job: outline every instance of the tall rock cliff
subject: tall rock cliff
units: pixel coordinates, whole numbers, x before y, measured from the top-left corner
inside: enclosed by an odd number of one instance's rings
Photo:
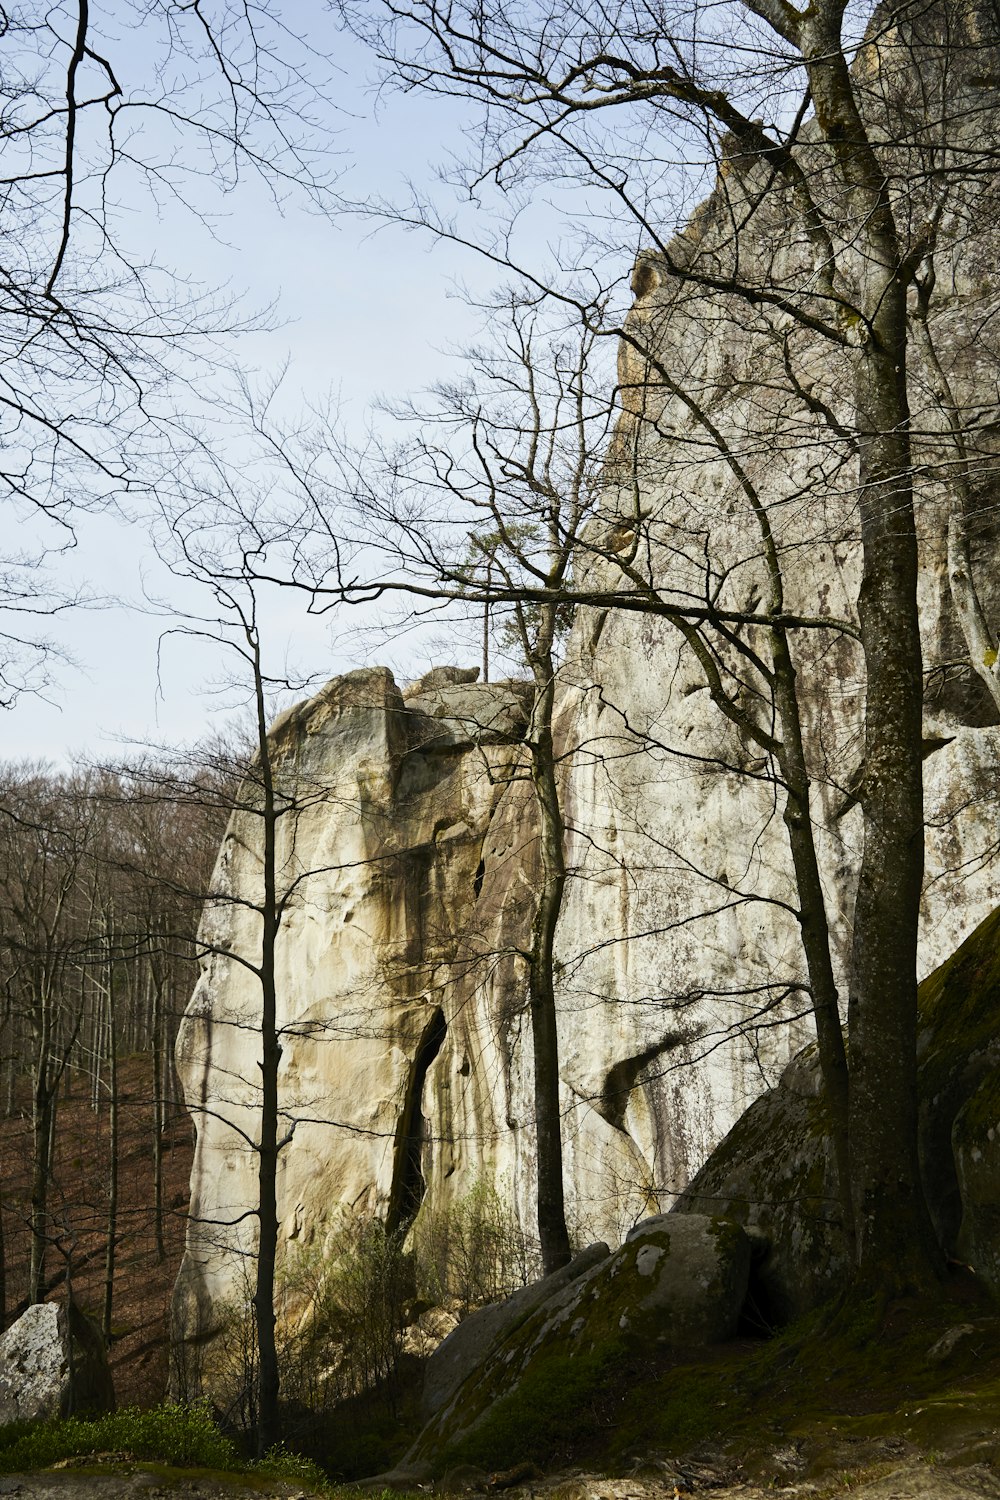
[[[318,1247],[345,1212],[380,1212],[396,1227],[443,1210],[488,1177],[531,1233],[534,1180],[531,1067],[524,953],[539,865],[531,782],[525,776],[526,686],[476,683],[460,671],[438,670],[404,693],[381,668],[340,677],[274,725],[271,744],[283,799],[278,865],[289,897],[277,944],[283,1134],[278,1186],[284,1255]],[[569,1217],[577,1238],[618,1238],[644,1213],[668,1207],[751,1100],[772,1084],[810,1030],[781,792],[765,755],[716,710],[700,664],[669,619],[596,607],[578,608],[561,675],[557,727],[570,875],[557,937],[557,996]],[[620,366],[623,412],[586,561],[597,591],[622,579],[626,556],[670,577],[674,593],[751,614],[768,586],[750,489],[764,499],[782,564],[788,613],[809,618],[794,647],[819,853],[840,980],[848,959],[861,826],[855,800],[861,765],[864,680],[854,621],[860,571],[855,460],[840,436],[848,381],[841,358],[737,300],[691,290],[665,274],[662,256],[640,256]],[[178,1063],[198,1135],[187,1248],[174,1302],[178,1335],[192,1340],[213,1330],[223,1300],[239,1291],[253,1234],[259,1002],[246,963],[260,943],[251,901],[260,879],[259,833],[251,813],[236,813],[226,836],[203,929],[206,959],[179,1038]],[[949,475],[936,373],[915,345],[911,372],[921,548],[920,606],[927,678],[924,749],[927,856],[920,972],[933,970],[1000,901],[996,846],[1000,735],[995,709],[969,665],[948,582]],[[931,318],[937,351],[961,406],[976,415],[972,546],[988,610],[996,603],[993,492],[997,356],[990,333],[997,299],[983,259],[994,222],[981,201],[937,254],[947,272]],[[762,201],[750,169],[734,160],[671,254],[728,261],[734,201]],[[775,193],[753,242],[790,283],[804,271]],[[863,48],[858,65],[884,111],[896,44],[890,30],[874,63]],[[762,694],[753,624],[740,637],[752,654],[720,659],[749,696]],[[949,82],[955,101],[981,85],[958,70]],[[929,56],[938,46],[934,7],[926,7]]]
[[[522,946],[532,907],[537,860],[531,784],[520,778],[526,694],[519,684],[443,683],[404,698],[386,669],[336,678],[271,731],[279,784],[295,810],[283,820],[278,861],[291,896],[277,944],[283,1135],[278,1192],[284,1252],[319,1247],[347,1213],[379,1212],[397,1225],[460,1201],[483,1177],[496,1184],[532,1237],[534,1188],[531,1065]],[[592,659],[601,688],[566,687],[561,717],[572,877],[559,935],[559,1016],[565,1147],[571,1222],[578,1239],[620,1237],[641,1214],[669,1205],[749,1102],[772,1082],[808,1033],[782,830],[771,785],[628,742],[620,724],[656,723],[660,743],[687,741],[711,715],[664,632],[610,618]],[[259,834],[252,813],[235,814],[223,844],[202,932],[208,952],[182,1027],[177,1061],[197,1132],[187,1248],[174,1300],[177,1333],[195,1340],[217,1326],[221,1304],[244,1293],[256,1195],[255,1118],[259,1100],[258,986],[242,962],[259,947],[258,921],[240,897],[254,899],[260,875]],[[976,778],[1000,779],[1000,729],[955,725],[952,736],[928,756],[929,850],[922,969],[929,972],[1000,899],[1000,879],[990,863],[995,806],[967,800]],[[847,929],[854,851],[849,812],[825,847],[837,922]]]

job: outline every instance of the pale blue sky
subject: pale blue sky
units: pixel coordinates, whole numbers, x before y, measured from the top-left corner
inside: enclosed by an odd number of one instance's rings
[[[158,222],[148,212],[131,225],[138,245],[147,237],[181,272],[211,284],[244,290],[250,307],[277,302],[277,329],[244,338],[236,348],[241,366],[265,378],[288,362],[287,399],[320,400],[330,390],[339,398],[345,422],[359,430],[374,399],[405,397],[457,372],[453,351],[477,336],[478,319],[454,292],[457,277],[485,289],[495,279],[475,258],[392,227],[378,231],[346,214],[328,221],[292,200],[281,217],[257,188],[228,199],[216,242],[188,219],[166,213]],[[87,580],[95,592],[121,596],[123,603],[61,616],[50,633],[68,647],[79,664],[61,671],[59,686],[44,699],[25,695],[4,717],[4,756],[63,760],[80,750],[105,756],[117,736],[172,741],[194,737],[208,725],[213,703],[198,694],[203,679],[220,671],[200,649],[173,642],[163,653],[159,693],[155,674],[160,623],[127,607],[145,588],[163,595],[170,586],[142,528],[107,518],[81,520],[78,547],[64,561],[68,578]],[[428,185],[436,166],[459,141],[458,106],[408,95],[383,99],[377,115],[364,85],[374,68],[359,44],[340,37],[333,43],[344,71],[337,80],[337,104],[343,108],[337,141],[342,189],[351,198],[401,193],[405,179]],[[332,643],[325,623],[305,620],[299,600],[286,599],[274,612],[270,632],[279,656],[288,647],[296,660],[324,677],[360,664],[375,648],[357,639]],[[408,643],[374,653],[405,671],[427,665]]]

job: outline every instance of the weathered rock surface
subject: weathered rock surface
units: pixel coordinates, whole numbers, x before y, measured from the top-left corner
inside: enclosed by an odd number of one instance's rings
[[[531,917],[535,853],[530,787],[511,778],[520,765],[523,693],[507,686],[445,683],[404,701],[388,672],[374,669],[339,678],[276,725],[273,738],[278,776],[302,806],[282,827],[280,860],[297,889],[278,938],[280,1024],[286,1028],[280,1087],[286,1129],[296,1125],[278,1172],[283,1256],[314,1255],[344,1213],[379,1211],[394,1221],[446,1211],[484,1178],[494,1182],[531,1239],[534,1172],[530,1043],[524,1019],[524,972],[517,951]],[[717,775],[679,778],[665,760],[629,754],[617,761],[578,757],[571,762],[566,795],[576,867],[560,932],[560,1009],[566,1170],[573,1232],[617,1242],[642,1215],[669,1206],[726,1131],[808,1035],[804,1023],[755,1029],[761,994],[747,976],[778,973],[793,992],[798,961],[792,934],[747,896],[744,883],[701,882],[694,869],[733,859],[738,829],[755,838],[754,879],[762,890],[788,895],[773,818],[752,813],[747,786]],[[193,1348],[217,1326],[226,1299],[242,1299],[256,1188],[255,1128],[259,998],[254,979],[229,953],[254,953],[256,922],[238,898],[259,880],[255,824],[246,813],[233,819],[215,877],[221,895],[204,916],[203,937],[210,950],[181,1032],[177,1061],[197,1130],[188,1248],[175,1297],[175,1330]],[[973,886],[961,905],[944,875],[930,889],[928,953],[949,942],[978,902]],[[606,660],[610,691],[651,697],[652,669],[629,685],[617,653]],[[594,706],[568,689],[564,711],[579,726]],[[688,861],[652,850],[666,826]],[[956,860],[965,850],[951,813],[941,816]],[[804,1248],[823,1235],[822,1214],[802,1232]],[[762,1168],[771,1129],[764,1103],[760,1113]],[[481,698],[473,711],[459,701],[471,691]]]
[[[103,1339],[98,1326],[74,1305],[50,1303],[33,1305],[0,1337],[0,1427],[16,1422],[114,1410],[115,1402],[112,1378]]]
[[[601,1255],[595,1265],[581,1271],[572,1266],[530,1289],[500,1310],[505,1322],[459,1384],[440,1406],[400,1465],[401,1472],[418,1473],[494,1414],[495,1404],[513,1395],[525,1381],[552,1379],[553,1362],[586,1357],[600,1358],[626,1347],[639,1351],[668,1346],[687,1352],[730,1337],[735,1331],[747,1291],[751,1254],[750,1240],[740,1226],[716,1217],[693,1214],[658,1216],[638,1226],[615,1255]]]
[[[919,1149],[925,1190],[943,1248],[971,1266],[996,1296],[1000,1293],[1000,910],[987,918],[950,959],[920,985],[920,1026],[918,1043]],[[763,1324],[784,1324],[836,1291],[849,1270],[840,1233],[833,1164],[814,1045],[789,1063],[776,1087],[758,1099],[735,1125],[673,1207],[672,1214],[716,1212],[744,1225],[758,1244],[751,1293]]]
[[[317,1251],[339,1213],[379,1211],[393,1224],[449,1210],[484,1176],[497,1185],[530,1239],[535,1191],[532,1068],[523,950],[532,915],[539,860],[530,785],[523,778],[524,687],[477,683],[475,668],[436,668],[401,694],[386,670],[350,673],[283,718],[273,732],[276,764],[301,809],[284,820],[281,857],[297,891],[279,936],[283,1111],[292,1139],[282,1153],[278,1188],[283,1258]],[[565,1177],[574,1237],[618,1243],[640,1218],[666,1210],[752,1101],[773,1086],[811,1032],[780,785],[766,754],[715,709],[700,664],[669,620],[594,608],[578,610],[560,674],[557,727],[570,875],[556,939]],[[812,788],[812,813],[838,980],[848,969],[859,846],[865,673],[854,631],[860,568],[856,471],[814,409],[850,418],[851,352],[796,344],[798,390],[782,385],[780,332],[711,294],[677,293],[660,258],[642,253],[619,375],[624,411],[615,449],[634,455],[642,505],[636,517],[632,484],[615,489],[613,454],[602,514],[592,522],[594,555],[580,564],[597,588],[620,581],[618,558],[638,526],[656,587],[749,613],[769,594],[758,525],[744,487],[757,486],[784,572],[784,608],[817,624],[792,641]],[[226,1297],[243,1297],[243,1254],[252,1240],[258,996],[240,957],[256,952],[256,921],[239,903],[261,874],[253,820],[239,814],[227,834],[202,932],[210,949],[179,1040],[179,1068],[198,1131],[189,1240],[175,1304],[179,1336],[195,1341],[213,1328]],[[950,501],[934,402],[926,393],[913,422],[921,563],[919,599],[926,671],[925,802],[928,832],[919,968],[927,975],[1000,903],[995,847],[1000,776],[1000,727],[969,662],[949,592],[946,535]],[[980,413],[997,355],[979,265],[991,264],[969,214],[940,285],[933,327],[958,401]],[[946,1243],[955,1244],[963,1211],[950,1137],[952,1080],[943,1080],[923,1155]],[[976,417],[983,490],[970,521],[987,614],[997,617],[1000,517],[991,497],[993,427]],[[672,249],[679,255],[732,256],[728,192],[740,196],[740,167],[731,169]],[[692,413],[645,357],[644,347],[711,411],[713,426],[740,456],[742,480],[692,426]],[[827,1243],[826,1210],[790,1209],[804,1262]],[[760,193],[763,255],[789,240],[779,192]],[[769,701],[763,677],[720,640],[715,643],[749,702]],[[920,13],[933,40],[938,23],[993,29],[987,11],[930,6]],[[807,1076],[785,1080],[805,1154],[815,1103]],[[804,247],[790,242],[778,260],[794,285]],[[755,1114],[762,1173],[773,1103]],[[937,388],[913,351],[913,396]],[[967,1178],[986,1160],[980,1139],[960,1157]],[[971,120],[984,90],[959,69],[954,90],[970,89]],[[784,1188],[799,1182],[804,1158],[786,1160]],[[766,653],[763,629],[750,624],[745,643]],[[919,76],[919,53],[904,48],[906,77]],[[819,1178],[803,1187],[806,1203],[823,1203]],[[883,109],[888,95],[873,89],[865,107]]]

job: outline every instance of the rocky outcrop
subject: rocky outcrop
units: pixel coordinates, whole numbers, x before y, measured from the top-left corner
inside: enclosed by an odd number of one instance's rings
[[[811,1309],[842,1286],[850,1271],[841,1236],[833,1162],[814,1046],[790,1062],[777,1086],[757,1100],[723,1140],[674,1206],[672,1214],[715,1213],[744,1225],[756,1244],[749,1313],[765,1328],[778,1326]],[[920,988],[919,1070],[919,1151],[925,1193],[944,1251],[971,1265],[984,1284],[1000,1298],[1000,984],[1000,911],[993,913]]]
[[[428,1420],[444,1407],[475,1370],[479,1370],[512,1329],[572,1283],[609,1258],[611,1252],[605,1244],[597,1244],[589,1247],[573,1258],[569,1264],[522,1288],[504,1301],[480,1307],[460,1322],[429,1357],[425,1371],[421,1403],[422,1416]]]
[[[509,1403],[531,1386],[559,1379],[563,1361],[595,1361],[672,1349],[683,1356],[734,1334],[747,1291],[751,1252],[750,1241],[741,1227],[714,1216],[657,1216],[638,1226],[614,1255],[600,1255],[589,1269],[578,1263],[536,1285],[529,1300],[514,1298],[495,1311],[502,1319],[460,1383],[455,1384],[400,1465],[399,1479],[412,1479],[433,1471],[444,1455],[473,1436],[483,1424],[496,1418],[497,1403]],[[448,1340],[429,1365],[447,1360]],[[450,1338],[461,1337],[462,1324]]]
[[[317,1247],[340,1212],[380,1211],[396,1222],[456,1203],[483,1175],[496,1182],[530,1235],[533,1167],[530,1048],[524,1023],[524,975],[517,951],[530,918],[535,852],[530,788],[517,778],[525,713],[523,686],[438,682],[404,699],[387,671],[349,673],[277,723],[273,736],[276,767],[295,809],[282,824],[281,867],[295,887],[280,933],[278,991],[285,1036],[280,1088],[288,1143],[281,1158],[278,1198],[286,1254]],[[801,1021],[779,1029],[774,976],[794,995],[800,961],[776,896],[786,890],[780,831],[753,801],[761,793],[719,773],[680,776],[666,756],[613,755],[594,694],[568,686],[561,733],[608,752],[571,757],[566,789],[574,870],[560,932],[560,1020],[567,1170],[575,1232],[617,1242],[644,1213],[668,1206],[737,1117],[807,1036]],[[257,1057],[255,980],[231,954],[254,951],[255,919],[239,901],[260,876],[254,818],[240,813],[227,833],[202,934],[209,951],[182,1029],[177,1061],[197,1130],[191,1223],[175,1308],[179,1329],[198,1338],[216,1323],[222,1302],[242,1295],[243,1255],[252,1242]],[[928,890],[925,961],[933,961],[994,896],[988,869],[967,881],[959,904],[949,868],[971,858],[987,831],[980,806],[957,810],[998,731],[966,731],[930,758],[941,859]],[[652,642],[646,672],[627,678],[624,649],[604,648],[605,693],[653,704]],[[676,682],[685,683],[676,649],[659,642]],[[737,872],[751,845],[755,896]],[[682,691],[660,713],[695,713]]]
[[[342,677],[278,722],[273,733],[275,767],[293,811],[281,822],[279,864],[293,891],[278,943],[283,1136],[278,1185],[284,1263],[315,1255],[345,1214],[380,1212],[393,1224],[445,1212],[488,1178],[531,1240],[534,1181],[531,1068],[521,947],[532,909],[536,852],[531,787],[521,778],[524,686],[437,681],[404,698],[387,671],[371,669]],[[733,776],[679,770],[674,757],[614,746],[597,698],[576,682],[565,687],[560,734],[583,745],[567,761],[566,795],[573,872],[559,934],[559,991],[566,1169],[574,1234],[618,1243],[639,1218],[669,1206],[727,1130],[809,1036],[804,1021],[775,1022],[799,1011],[800,959],[783,901],[790,895],[771,792]],[[256,919],[240,899],[259,880],[258,825],[249,811],[234,816],[216,867],[217,897],[204,913],[202,974],[181,1031],[177,1061],[197,1132],[188,1245],[175,1296],[175,1330],[194,1358],[230,1303],[243,1300],[253,1233],[259,994],[239,955],[255,951]],[[959,903],[951,874],[991,836],[980,804],[967,805],[972,765],[982,768],[999,732],[969,729],[929,758],[939,864],[928,887],[925,962],[933,962],[999,894],[987,866],[967,880]],[[605,699],[630,697],[652,716],[657,651],[679,689],[659,706],[660,718],[694,716],[683,661],[670,641],[646,641],[643,672],[627,672],[626,625],[610,621],[600,643]],[[848,813],[826,848],[847,897],[853,863]],[[808,1136],[813,1084],[799,1067],[801,1130]],[[762,1161],[772,1129],[766,1101],[759,1112]]]
[[[506,830],[502,847],[494,814],[519,760],[525,710],[519,685],[487,687],[436,678],[405,703],[388,670],[350,673],[277,721],[271,736],[275,782],[290,811],[279,822],[277,863],[282,890],[289,893],[277,951],[278,1023],[284,1034],[280,1081],[282,1134],[291,1136],[280,1158],[278,1193],[286,1254],[314,1253],[339,1215],[380,1211],[394,1226],[414,1216],[431,1176],[442,1183],[459,1168],[466,1184],[507,1165],[497,1123],[506,1118],[504,1050],[510,1039],[493,1011],[492,992],[514,959],[492,946],[493,927],[469,922],[481,903],[485,862],[517,870],[527,838]],[[260,883],[259,822],[251,807],[234,815],[221,852],[201,932],[207,955],[178,1040],[178,1065],[197,1132],[188,1243],[175,1298],[175,1325],[193,1348],[217,1326],[225,1304],[245,1295],[245,1254],[252,1247],[255,1159],[252,1149],[257,1105],[259,985],[239,958],[259,946],[258,918],[240,899]],[[486,1004],[469,1000],[485,985]]]
[[[98,1326],[73,1304],[44,1303],[32,1306],[0,1337],[0,1425],[115,1410],[115,1398],[105,1345]]]
[[[521,739],[527,715],[526,685],[478,683],[474,668],[435,668],[401,694],[387,670],[350,673],[284,717],[273,731],[275,762],[288,800],[279,851],[290,899],[278,942],[284,1136],[278,1186],[284,1258],[321,1253],[331,1224],[343,1213],[379,1212],[395,1227],[448,1210],[488,1177],[530,1239],[535,1185],[531,1049],[524,956],[540,862]],[[753,1101],[771,1089],[811,1034],[780,777],[759,744],[716,710],[700,663],[669,619],[592,606],[578,609],[560,671],[556,731],[570,872],[555,944],[565,1176],[573,1237],[618,1244],[640,1218],[666,1210]],[[864,676],[855,627],[860,562],[856,461],[838,426],[849,422],[850,352],[821,347],[717,294],[671,284],[662,256],[641,254],[619,370],[623,414],[606,470],[607,487],[573,577],[599,591],[620,582],[623,558],[643,559],[655,587],[750,616],[769,593],[753,490],[766,510],[783,573],[785,611],[811,623],[791,636],[815,832],[838,981],[847,973],[860,851]],[[242,899],[260,879],[254,818],[237,813],[226,836],[203,929],[207,957],[179,1039],[178,1064],[198,1132],[189,1240],[174,1307],[182,1340],[210,1333],[226,1298],[242,1298],[253,1225],[258,1001],[245,963],[259,937]],[[1000,781],[1000,726],[968,659],[948,587],[948,483],[934,383],[914,350],[912,374],[926,700],[924,732],[927,845],[919,971],[930,974],[1000,902],[995,830]],[[961,242],[949,246],[931,321],[957,401],[982,414],[995,358],[974,215],[966,215]],[[732,197],[753,200],[761,247],[793,285],[806,273],[777,189],[754,195],[730,160],[718,186],[671,249],[729,265]],[[752,1117],[762,1172],[776,1118],[795,1121],[782,1181],[797,1203],[824,1199],[808,1142],[818,1128],[814,1077],[802,1062]],[[969,1113],[969,1143],[955,1162],[949,1138],[925,1131],[925,1167],[946,1242],[956,1244],[963,1212],[957,1175],[981,1171],[990,1154]],[[992,422],[977,420],[972,551],[991,618],[999,604]],[[737,698],[770,713],[764,629],[752,621],[713,641]],[[806,1261],[811,1246],[826,1264],[827,1212],[788,1211]],[[936,28],[947,7],[920,12],[934,53]],[[956,72],[956,107],[980,85]],[[891,108],[891,90],[873,89],[865,107]],[[711,412],[711,443],[691,410]],[[993,26],[972,6],[960,24]]]

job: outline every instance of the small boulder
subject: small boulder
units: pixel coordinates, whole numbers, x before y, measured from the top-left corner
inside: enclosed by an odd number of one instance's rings
[[[65,1304],[48,1303],[31,1306],[0,1338],[0,1427],[16,1422],[114,1410],[115,1404],[114,1390],[104,1342],[99,1327],[72,1302]]]
[[[415,747],[425,750],[451,750],[475,744],[515,743],[523,739],[530,712],[531,687],[528,683],[516,682],[448,684],[407,693],[405,702],[410,718],[410,735]]]
[[[474,683],[479,678],[480,667],[462,668],[454,666],[439,666],[432,669],[405,687],[403,695],[406,701],[426,693],[431,693],[450,686]]]

